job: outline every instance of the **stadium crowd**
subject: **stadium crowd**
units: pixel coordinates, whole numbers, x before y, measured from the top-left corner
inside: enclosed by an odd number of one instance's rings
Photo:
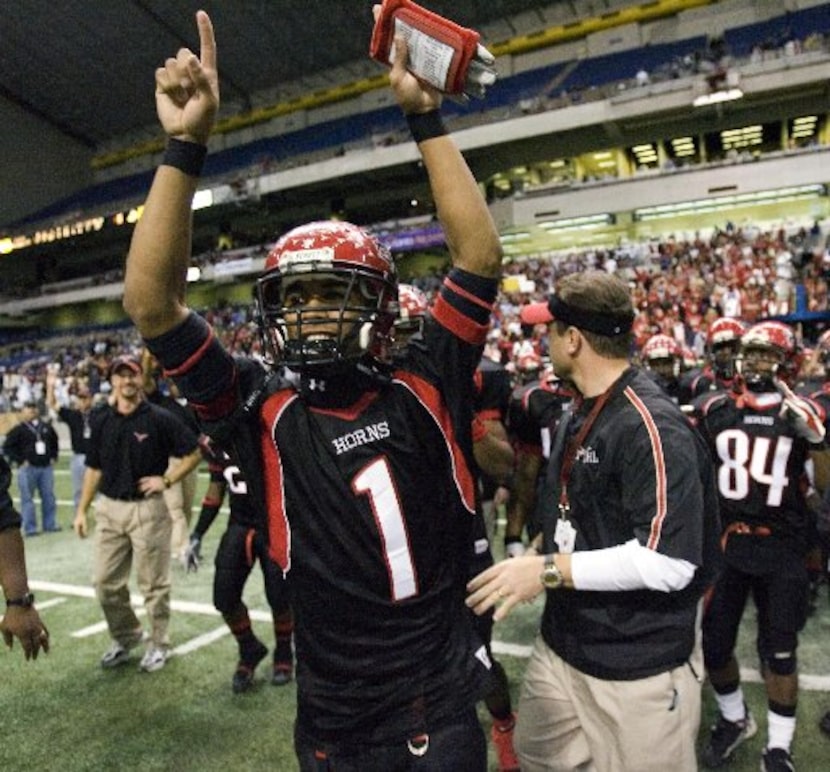
[[[493,323],[502,362],[515,368],[519,356],[530,348],[545,356],[545,335],[523,328],[519,316],[520,307],[545,295],[564,274],[596,268],[618,274],[629,283],[636,312],[635,339],[637,350],[655,333],[667,334],[689,349],[686,359],[703,360],[707,329],[713,319],[726,315],[748,322],[800,312],[827,312],[830,271],[830,233],[817,220],[811,224],[785,225],[769,228],[750,223],[735,225],[728,222],[705,233],[666,237],[614,247],[571,250],[551,256],[511,260],[504,267],[505,280],[497,300]],[[106,374],[113,356],[140,351],[140,340],[133,326],[122,326],[96,331],[29,339],[4,346],[0,364],[3,380],[0,396],[0,412],[16,410],[31,398],[45,402],[45,376],[48,365],[59,365],[58,389],[70,393],[83,382],[95,395],[108,392]],[[255,355],[261,350],[250,306],[225,305],[203,311],[231,352]],[[435,272],[411,279],[432,300],[443,277]],[[806,332],[805,346],[815,341],[826,323],[820,321]]]

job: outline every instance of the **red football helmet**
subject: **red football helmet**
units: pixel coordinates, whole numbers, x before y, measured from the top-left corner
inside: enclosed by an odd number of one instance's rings
[[[707,336],[707,348],[711,351],[722,345],[727,343],[738,342],[746,330],[746,325],[740,320],[730,317],[720,317],[712,322],[709,328]]]
[[[680,367],[682,359],[682,350],[679,343],[673,338],[664,334],[656,334],[649,338],[642,347],[640,354],[641,361],[646,368],[667,379],[677,378],[680,372]]]
[[[751,326],[741,338],[739,355],[736,361],[740,373],[749,387],[756,391],[774,390],[774,378],[778,377],[788,383],[793,383],[800,366],[800,350],[794,331],[786,324],[776,321],[764,321]]]
[[[682,351],[678,342],[673,338],[664,334],[657,334],[650,337],[643,346],[641,350],[641,358],[643,362],[647,363],[657,359],[675,359],[682,356]]]
[[[735,365],[735,359],[739,354],[741,337],[747,330],[746,324],[737,319],[729,317],[722,317],[713,321],[708,330],[706,347],[709,360],[717,377],[725,380],[729,380],[734,377]]]
[[[273,360],[300,371],[309,367],[355,362],[365,355],[380,356],[397,314],[397,283],[394,265],[388,251],[363,229],[349,223],[334,221],[319,221],[298,227],[283,235],[266,258],[265,269],[256,286],[259,328],[267,351]]]
[[[538,378],[543,366],[543,362],[541,356],[535,352],[528,352],[519,356],[516,362],[516,373],[518,378],[521,383],[527,383]]]
[[[692,348],[685,345],[681,345],[681,362],[683,370],[686,371],[696,368],[698,365],[698,358]]]
[[[407,343],[410,337],[422,331],[424,320],[427,314],[429,305],[426,294],[416,286],[402,283],[398,285],[398,303],[399,309],[398,318],[394,321],[395,344],[396,349],[402,349]]]

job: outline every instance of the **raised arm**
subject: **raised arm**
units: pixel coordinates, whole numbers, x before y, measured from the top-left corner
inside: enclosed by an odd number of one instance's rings
[[[487,277],[495,277],[501,274],[501,246],[496,228],[476,180],[452,137],[446,134],[430,137],[441,124],[435,111],[440,108],[442,97],[434,88],[421,82],[406,70],[407,53],[406,42],[401,36],[395,39],[396,56],[390,75],[390,82],[399,105],[408,118],[411,126],[416,134],[423,133],[429,137],[417,142],[427,171],[439,219],[444,230],[453,265],[472,273]]]
[[[155,72],[157,115],[169,141],[164,161],[157,171],[145,204],[144,212],[135,229],[127,259],[123,305],[144,338],[152,338],[164,333],[184,319],[188,312],[185,300],[186,276],[191,254],[191,205],[207,143],[219,105],[219,94],[215,38],[211,20],[205,12],[199,11],[196,16],[200,39],[200,57],[184,47]]]

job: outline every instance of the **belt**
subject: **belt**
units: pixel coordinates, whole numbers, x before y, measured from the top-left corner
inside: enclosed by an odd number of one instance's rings
[[[750,535],[766,537],[772,535],[772,530],[767,526],[760,525],[753,526],[741,521],[731,523],[727,526],[722,535],[721,542],[722,549],[725,549],[727,541],[732,534]]]
[[[145,500],[147,498],[144,494],[140,493],[133,493],[135,494],[119,495],[115,495],[103,494],[114,500],[128,502]]]

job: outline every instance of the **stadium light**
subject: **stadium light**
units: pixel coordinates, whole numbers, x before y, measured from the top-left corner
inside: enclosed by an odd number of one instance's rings
[[[734,88],[726,90],[718,91],[708,94],[704,94],[697,97],[693,100],[693,107],[699,107],[741,99],[744,95],[743,91],[738,88]]]

